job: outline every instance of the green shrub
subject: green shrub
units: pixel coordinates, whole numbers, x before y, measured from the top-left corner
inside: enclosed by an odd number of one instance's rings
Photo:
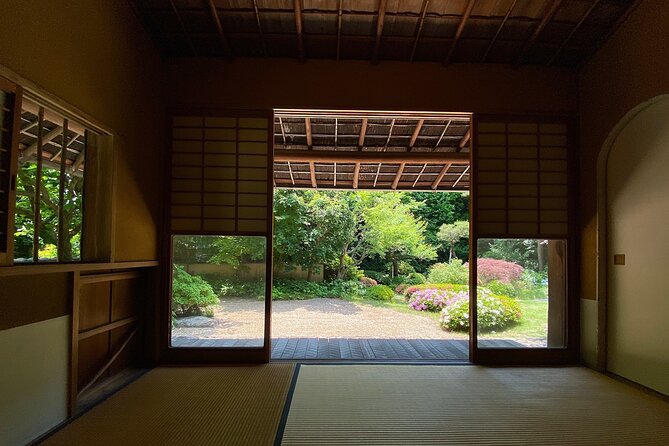
[[[462,261],[458,259],[454,259],[449,263],[439,263],[435,264],[430,267],[427,279],[428,283],[440,283],[463,284],[468,284],[469,278],[469,273],[467,265],[464,265]]]
[[[173,311],[175,316],[183,316],[200,315],[213,316],[213,310],[207,308],[219,302],[211,286],[199,276],[189,274],[181,267],[175,266],[173,270],[172,296],[173,306]]]
[[[487,331],[503,329],[518,322],[523,314],[517,301],[505,296],[498,296],[491,294],[486,289],[479,289],[479,295],[477,301],[477,308],[478,326],[480,331]],[[440,318],[440,325],[442,329],[454,331],[467,331],[469,328],[469,299],[465,299],[455,302],[453,305],[443,308]]]
[[[385,301],[389,301],[393,299],[394,295],[393,290],[389,287],[385,285],[378,285],[372,287],[368,289],[366,293],[366,297],[376,300]]]
[[[222,281],[219,285],[219,297],[223,297],[252,298],[260,300],[265,299],[265,284],[264,280],[258,280],[254,281]]]
[[[273,300],[302,300],[316,298],[336,298],[353,297],[362,294],[365,285],[358,281],[341,281],[337,280],[329,282],[310,282],[305,280],[293,279],[278,279],[274,281],[272,293]]]
[[[406,278],[405,282],[404,283],[411,285],[423,284],[427,283],[427,279],[424,275],[420,273],[414,272],[415,273],[410,273]]]
[[[368,287],[378,285],[378,282],[375,280],[371,278],[367,277],[361,277],[359,280],[363,285]]]
[[[365,270],[365,276],[371,278],[375,280],[379,283],[381,284],[388,285],[391,283],[391,278],[389,274],[377,271],[369,270]]]
[[[517,294],[517,290],[515,284],[501,282],[497,280],[494,280],[489,283],[486,286],[493,294],[498,295],[511,297],[515,297]]]

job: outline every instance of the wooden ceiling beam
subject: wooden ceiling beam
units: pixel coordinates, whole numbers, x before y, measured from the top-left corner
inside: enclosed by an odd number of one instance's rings
[[[494,45],[502,29],[508,20],[512,11],[516,4],[518,0],[513,0],[512,4],[508,7],[506,14],[498,28],[495,34],[491,40],[481,60],[481,64],[485,62],[490,51]]]
[[[233,55],[228,39],[223,29],[218,12],[213,0],[207,0],[207,1],[211,16],[218,33],[220,42],[224,52],[227,59],[232,59]]]
[[[547,64],[548,66],[552,65],[559,55],[576,32],[590,15],[596,6],[599,4],[600,0],[595,0],[586,11],[577,24],[574,26],[569,34],[561,44],[556,51]]]
[[[315,188],[317,188],[317,182],[315,170],[315,163],[313,162],[309,162],[310,174],[312,187]]]
[[[297,36],[298,56],[300,62],[305,62],[304,40],[303,35],[302,10],[301,0],[294,0],[294,11],[296,32]]]
[[[469,164],[469,153],[445,152],[387,152],[353,151],[289,150],[275,150],[274,157],[274,161],[279,162],[310,163],[308,162],[343,163],[351,164],[356,163],[400,163],[402,162],[416,164],[443,164],[447,162],[462,164]]]
[[[413,148],[417,139],[424,124],[424,119],[419,119],[411,137],[408,148],[408,151],[411,151]]]
[[[469,142],[471,138],[471,128],[469,128],[462,138],[458,145],[458,147],[456,151],[459,152],[465,147],[466,147]]]
[[[343,9],[343,0],[339,0],[338,5],[337,31],[337,40],[336,59],[339,60],[340,58],[341,36],[342,19]]]
[[[357,163],[355,163],[353,178],[353,189],[357,189],[358,187],[359,180],[360,164],[358,161]]]
[[[433,182],[431,186],[432,190],[436,190],[439,185],[449,169],[451,167],[452,163],[448,163],[444,165],[437,177]]]
[[[362,122],[359,136],[358,141],[358,150],[361,150],[364,146],[368,122],[368,118],[364,117],[366,118],[362,118]]]
[[[406,164],[405,162],[400,163],[400,164],[392,185],[392,189],[395,190],[401,178],[405,168]]]
[[[539,24],[535,29],[530,38],[526,41],[521,50],[521,51],[515,61],[515,67],[521,64],[529,51],[547,24],[548,24],[559,8],[563,0],[548,1],[548,8],[546,13]]]
[[[263,53],[265,57],[268,57],[269,55],[266,44],[265,37],[263,32],[259,15],[259,11],[256,0],[252,0],[253,5],[259,34],[263,49]]]
[[[307,146],[310,150],[311,149],[313,145],[312,138],[312,133],[311,122],[309,117],[306,117],[305,120],[306,136],[307,142]]]
[[[51,141],[58,136],[62,134],[63,126],[58,126],[45,135],[41,136],[40,143],[36,142],[26,148],[20,153],[22,161],[25,162],[33,155],[38,152],[38,146],[42,145],[42,146]]]
[[[444,64],[446,65],[450,64],[452,56],[466,24],[471,14],[471,12],[475,4],[475,0],[469,0],[465,8],[465,10],[462,16],[457,29],[446,56],[444,60]]]
[[[419,19],[417,23],[414,41],[412,47],[412,49],[409,61],[412,62],[414,59],[418,43],[422,32],[424,21],[429,4],[431,0],[424,0],[422,5]]]
[[[383,31],[387,1],[388,0],[380,0],[378,13],[377,17],[377,21],[376,38],[372,58],[372,63],[377,64],[379,60],[379,54],[381,39]]]

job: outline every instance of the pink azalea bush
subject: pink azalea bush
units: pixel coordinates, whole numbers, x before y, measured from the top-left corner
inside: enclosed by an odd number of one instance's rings
[[[524,268],[516,263],[502,260],[487,258],[479,258],[477,261],[477,270],[479,283],[483,284],[487,284],[492,281],[497,281],[508,284],[520,280],[523,273]]]
[[[458,292],[447,290],[441,290],[432,288],[415,291],[412,295],[409,302],[409,308],[419,311],[440,311],[444,308],[451,305],[460,300],[464,299],[468,299],[468,294],[466,291]]]

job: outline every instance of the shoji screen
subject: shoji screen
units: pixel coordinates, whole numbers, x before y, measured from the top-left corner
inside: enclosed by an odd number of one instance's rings
[[[270,235],[271,199],[272,186],[271,179],[271,117],[266,113],[249,116],[173,116],[172,123],[170,228],[172,233],[205,233]]]
[[[475,121],[474,198],[476,209],[477,237],[530,237],[567,238],[569,225],[569,197],[568,164],[570,139],[568,122],[563,120],[499,119],[479,115]]]

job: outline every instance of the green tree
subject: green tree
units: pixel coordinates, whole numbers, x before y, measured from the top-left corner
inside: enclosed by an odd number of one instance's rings
[[[436,252],[434,247],[426,242],[424,235],[426,223],[414,216],[413,211],[419,204],[402,193],[359,192],[362,204],[361,209],[362,222],[358,229],[358,237],[351,256],[359,262],[369,255],[375,254],[386,259],[391,265],[391,276],[397,275],[400,261],[410,259],[420,259],[431,260],[436,258]]]
[[[455,257],[454,248],[456,243],[460,240],[469,236],[469,221],[457,221],[451,224],[445,224],[441,226],[437,235],[439,240],[446,242],[449,247],[449,263]]]

